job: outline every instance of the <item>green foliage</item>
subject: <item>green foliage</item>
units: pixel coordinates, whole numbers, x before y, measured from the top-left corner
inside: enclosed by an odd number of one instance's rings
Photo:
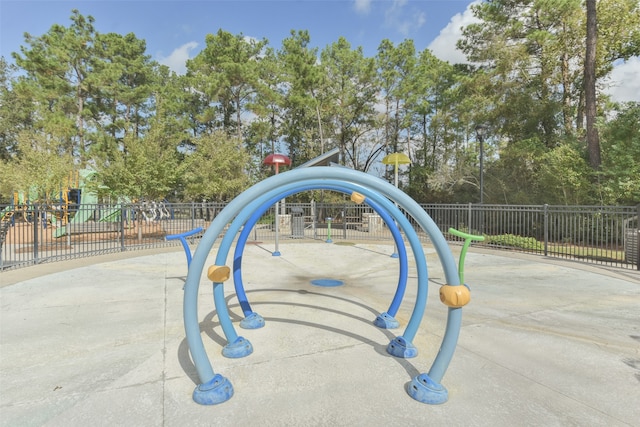
[[[602,174],[602,187],[604,195],[603,203],[633,205],[640,203],[640,126],[640,103],[630,103],[616,108],[616,118],[601,126],[603,155]]]
[[[250,183],[245,169],[248,162],[248,157],[239,140],[228,136],[223,132],[217,132],[210,135],[203,135],[193,140],[195,150],[187,155],[181,168],[185,196],[192,199],[200,199],[204,198],[210,201],[228,201],[247,188]]]
[[[73,158],[62,150],[58,143],[41,135],[34,134],[23,130],[18,136],[17,141],[19,154],[10,161],[2,165],[3,172],[0,177],[0,194],[11,194],[15,191],[22,191],[37,194],[37,198],[41,201],[55,200],[59,197],[59,193],[66,185],[69,173],[74,170]]]
[[[364,57],[362,48],[353,49],[346,39],[341,37],[336,41],[321,51],[320,59],[327,75],[327,85],[325,89],[329,98],[333,100],[328,112],[329,122],[331,129],[336,139],[345,164],[357,170],[366,170],[361,161],[369,156],[359,150],[376,151],[376,141],[367,140],[371,130],[375,127],[375,109],[377,88],[375,63],[373,59]]]
[[[96,181],[102,183],[112,195],[125,197],[134,200],[146,199],[151,200],[163,200],[176,185],[180,171],[178,164],[175,146],[166,140],[166,136],[161,130],[153,129],[145,138],[136,138],[132,133],[124,138],[124,145],[122,149],[111,153],[110,159],[105,158],[97,167]]]
[[[94,166],[99,186],[118,196],[159,199],[168,196],[226,201],[268,173],[261,160],[271,152],[286,152],[295,166],[339,146],[344,165],[363,171],[384,171],[390,181],[392,170],[375,166],[385,153],[405,152],[413,164],[400,170],[400,186],[419,202],[479,202],[481,144],[474,131],[479,123],[489,130],[483,141],[484,202],[488,203],[549,204],[640,203],[640,114],[638,105],[613,106],[599,93],[602,166],[596,171],[585,162],[588,153],[584,138],[584,72],[585,8],[581,0],[489,0],[473,5],[478,22],[465,27],[460,45],[474,65],[450,64],[436,58],[430,50],[416,51],[412,39],[396,45],[383,39],[374,58],[342,37],[322,49],[313,47],[307,30],[292,31],[279,47],[221,29],[206,36],[204,49],[187,64],[187,75],[179,76],[149,59],[145,42],[132,34],[98,33],[93,18],[72,10],[69,26],[54,24],[43,36],[25,35],[25,45],[14,55],[15,68],[0,57],[0,159],[3,170],[0,189],[6,195],[17,186],[57,181],[71,167]],[[598,2],[599,28],[595,76],[601,83],[611,71],[614,61],[640,54],[640,8],[636,0],[602,0]],[[298,197],[317,199],[323,192]]]
[[[17,152],[17,137],[20,131],[28,127],[31,123],[27,99],[19,97],[15,90],[11,87],[11,83],[17,70],[15,66],[8,64],[4,58],[0,57],[0,160],[10,161],[13,153]]]
[[[485,235],[485,242],[490,245],[500,246],[530,250],[540,251],[544,249],[543,243],[532,237],[526,237],[510,234],[504,234],[500,235],[491,235],[489,236]]]
[[[539,168],[537,175],[537,184],[544,189],[546,203],[553,204],[586,204],[593,199],[593,187],[591,183],[592,170],[578,151],[568,143],[554,148],[541,156]]]
[[[217,121],[228,134],[235,133],[238,139],[242,138],[243,126],[241,115],[247,105],[253,98],[257,90],[259,77],[258,72],[260,66],[262,49],[267,44],[266,40],[259,41],[245,37],[241,34],[235,35],[221,29],[214,35],[209,33],[206,37],[206,46],[194,59],[187,62],[188,72],[192,78],[191,82],[197,90],[204,94],[203,113],[208,113],[208,121]],[[217,103],[212,109],[208,100],[215,100]]]
[[[547,192],[539,183],[538,179],[543,157],[547,151],[542,142],[537,137],[510,143],[500,149],[500,158],[496,161],[489,164],[487,168],[486,181],[486,199],[490,203],[521,204],[533,204],[546,203]]]

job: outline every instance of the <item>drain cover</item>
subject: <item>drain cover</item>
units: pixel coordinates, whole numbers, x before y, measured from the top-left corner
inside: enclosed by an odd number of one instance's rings
[[[341,280],[329,279],[324,278],[326,279],[317,279],[311,280],[311,284],[317,286],[328,287],[332,287],[341,286],[345,283]]]

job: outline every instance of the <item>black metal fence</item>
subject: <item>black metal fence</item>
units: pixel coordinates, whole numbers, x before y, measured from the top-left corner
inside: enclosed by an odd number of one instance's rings
[[[167,240],[167,236],[183,233],[201,227],[205,229],[226,204],[211,203],[164,204],[159,202],[123,205],[83,204],[67,210],[44,205],[0,206],[0,270],[108,253],[180,245],[176,240]],[[454,243],[459,240],[447,232],[449,228],[485,235],[485,242],[473,244],[484,247],[564,258],[629,269],[640,269],[640,238],[639,225],[640,207],[564,206],[528,206],[472,204],[429,204],[422,206],[450,242]],[[303,239],[364,241],[368,240],[391,241],[392,236],[386,224],[370,207],[351,203],[279,203],[279,213],[272,206],[252,227],[249,239],[256,241],[275,241],[275,222],[277,217],[279,239]],[[423,243],[428,243],[428,238],[421,229],[416,229]],[[199,235],[190,237],[193,243]]]
[[[426,205],[425,209],[444,233],[448,226],[484,235],[486,240],[480,245],[493,248],[519,251],[553,257],[565,258],[619,267],[640,269],[638,263],[640,258],[639,237],[639,226],[640,206],[556,206],[476,205]]]

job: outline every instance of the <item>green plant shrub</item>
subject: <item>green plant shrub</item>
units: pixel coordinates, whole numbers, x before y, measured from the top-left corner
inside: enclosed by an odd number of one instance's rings
[[[532,237],[526,237],[510,234],[501,234],[503,235],[485,236],[485,241],[490,245],[518,248],[528,250],[544,250],[543,243]]]

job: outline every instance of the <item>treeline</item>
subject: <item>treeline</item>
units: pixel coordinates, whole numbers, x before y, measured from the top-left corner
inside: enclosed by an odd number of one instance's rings
[[[484,203],[525,204],[634,204],[640,202],[640,104],[613,104],[602,91],[615,62],[640,55],[640,7],[637,0],[600,0],[597,5],[597,26],[587,38],[587,6],[582,0],[493,0],[473,6],[478,22],[465,28],[459,45],[473,65],[451,64],[437,59],[430,50],[417,51],[411,39],[396,45],[383,39],[374,58],[342,38],[322,49],[312,48],[308,31],[292,31],[279,47],[220,29],[206,37],[204,49],[188,62],[186,75],[178,75],[151,59],[144,42],[134,34],[98,33],[93,18],[73,9],[68,26],[55,24],[42,36],[26,34],[20,52],[13,53],[13,64],[0,57],[0,194],[5,202],[15,190],[37,189],[42,198],[59,191],[71,169],[94,168],[95,187],[103,196],[153,199],[225,201],[272,172],[261,161],[271,152],[286,152],[295,166],[337,147],[346,166],[375,173],[386,153],[403,152],[413,160],[401,178],[402,188],[419,202],[479,202],[480,150],[483,146]],[[590,100],[588,70],[593,71],[594,96]],[[594,56],[590,61],[586,47],[592,42]],[[485,130],[479,139],[477,129]]]

